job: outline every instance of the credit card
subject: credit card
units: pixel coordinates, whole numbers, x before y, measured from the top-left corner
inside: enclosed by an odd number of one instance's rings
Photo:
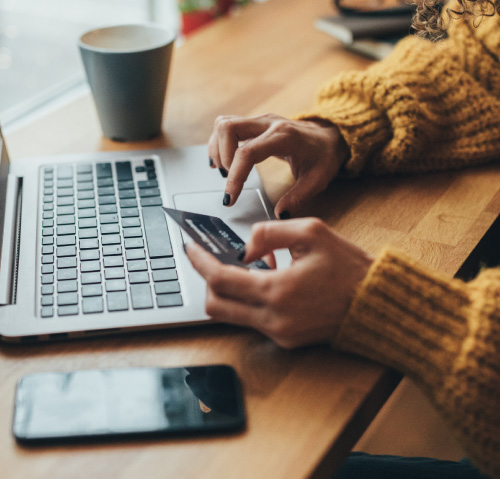
[[[211,253],[223,263],[253,269],[270,269],[268,265],[262,260],[255,261],[247,265],[240,260],[238,258],[245,246],[244,241],[221,219],[217,217],[189,212],[163,207],[165,212],[198,244]]]

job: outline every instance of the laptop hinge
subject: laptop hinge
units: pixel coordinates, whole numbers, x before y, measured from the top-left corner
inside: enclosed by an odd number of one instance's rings
[[[16,299],[19,248],[21,216],[22,178],[17,177],[9,174],[7,182],[7,190],[3,237],[2,246],[0,254],[0,305],[14,304]]]

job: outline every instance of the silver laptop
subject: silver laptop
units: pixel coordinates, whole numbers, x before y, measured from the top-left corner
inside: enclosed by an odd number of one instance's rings
[[[225,180],[218,171],[208,168],[208,154],[206,145],[181,148],[20,159],[10,163],[0,130],[1,159],[0,171],[0,336],[6,341],[50,340],[143,329],[199,324],[210,321],[204,310],[205,282],[192,267],[183,250],[183,239],[179,227],[163,213],[161,205],[221,217],[245,242],[249,237],[252,223],[272,219],[272,208],[254,168],[236,205],[230,208],[222,206]]]

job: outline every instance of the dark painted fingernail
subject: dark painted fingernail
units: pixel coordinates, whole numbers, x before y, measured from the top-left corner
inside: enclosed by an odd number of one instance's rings
[[[214,163],[212,158],[209,158],[209,165],[212,169],[214,167]]]
[[[246,250],[244,249],[242,249],[237,258],[239,261],[243,261],[244,258],[246,254]]]
[[[229,194],[228,193],[224,193],[223,202],[222,202],[224,206],[228,206],[230,204],[231,198]]]
[[[219,168],[220,173],[223,178],[227,178],[228,174],[226,170],[223,168]]]
[[[286,211],[282,211],[279,215],[279,217],[281,220],[285,220],[290,219],[291,216],[289,212],[285,210]]]

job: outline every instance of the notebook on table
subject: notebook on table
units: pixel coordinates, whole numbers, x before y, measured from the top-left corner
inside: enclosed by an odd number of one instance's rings
[[[220,217],[244,240],[249,239],[252,223],[273,218],[272,209],[257,172],[253,170],[237,203],[231,209],[222,205],[225,181],[216,169],[209,169],[206,145],[172,149],[70,155],[21,159],[9,163],[6,145],[0,132],[1,153],[0,181],[0,338],[7,341],[48,340],[145,329],[193,325],[211,321],[204,312],[205,282],[192,267],[183,250],[183,240],[179,227],[161,210],[163,206]]]

